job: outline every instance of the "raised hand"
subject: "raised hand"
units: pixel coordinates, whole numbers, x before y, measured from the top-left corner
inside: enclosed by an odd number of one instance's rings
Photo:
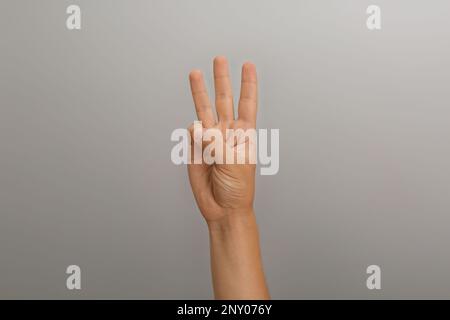
[[[201,71],[192,71],[190,75],[191,88],[197,115],[203,126],[200,130],[201,134],[210,130],[218,132],[224,147],[214,151],[214,161],[188,165],[189,178],[196,201],[208,225],[211,251],[211,267],[215,297],[219,299],[269,299],[269,294],[265,282],[260,253],[257,226],[253,208],[255,168],[256,160],[251,158],[256,155],[254,141],[244,133],[226,137],[227,129],[244,129],[255,129],[257,106],[257,83],[255,66],[251,63],[245,63],[242,68],[241,92],[239,102],[237,120],[234,116],[233,99],[227,61],[224,57],[215,57],[214,64],[215,105],[218,118],[216,122],[206,90]],[[195,146],[203,151],[214,142],[205,143],[194,138],[195,130],[191,130],[191,164],[195,157]],[[232,154],[235,161],[233,165],[226,161],[227,154]],[[242,154],[244,159],[243,163],[236,162]]]
[[[255,129],[257,108],[257,84],[256,69],[254,64],[247,62],[242,67],[241,90],[238,107],[238,116],[235,120],[234,112],[233,97],[228,65],[226,58],[222,57],[215,57],[214,63],[215,108],[217,113],[217,120],[215,119],[210,100],[207,93],[202,73],[197,70],[192,71],[189,76],[192,94],[198,119],[202,122],[204,130],[211,129],[221,130],[223,139],[223,146],[227,145],[231,148],[224,148],[224,151],[233,153],[236,162],[243,152],[244,164],[235,163],[231,164],[226,163],[225,152],[221,153],[224,164],[213,163],[209,165],[205,163],[188,165],[189,178],[194,195],[201,212],[207,221],[218,220],[231,213],[245,214],[253,211],[255,164],[252,160],[255,156],[255,146],[252,139],[247,136],[227,138],[226,129]],[[206,149],[207,143],[202,143],[202,150]],[[191,146],[193,150],[194,142],[192,138]],[[193,137],[193,127],[191,127],[191,136]]]

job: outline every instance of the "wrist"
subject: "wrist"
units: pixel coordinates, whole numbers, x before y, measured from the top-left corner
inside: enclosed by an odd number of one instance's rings
[[[253,208],[242,208],[238,209],[224,209],[224,213],[223,216],[217,219],[207,221],[208,228],[210,232],[225,232],[233,230],[238,230],[253,229],[257,228],[256,223],[256,219]]]

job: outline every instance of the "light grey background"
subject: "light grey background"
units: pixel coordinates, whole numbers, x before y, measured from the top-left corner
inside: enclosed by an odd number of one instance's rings
[[[213,1],[209,0],[177,1],[1,0],[0,13],[0,298],[211,298],[207,229],[193,201],[185,169],[170,162],[170,134],[174,128],[185,127],[196,118],[186,77],[191,68],[204,69],[211,89],[211,65],[214,55],[228,55],[236,93],[239,87],[240,66],[246,59],[256,62],[260,80],[259,128],[280,128],[280,170],[277,176],[258,176],[256,206],[266,273],[273,298],[450,298],[450,143],[449,73],[450,69],[450,2],[446,0],[348,1],[301,0],[291,1]],[[82,267],[82,291],[67,291],[65,268],[72,263]],[[67,31],[65,8],[70,4],[82,6],[82,31]],[[382,10],[382,31],[372,32],[365,27],[367,5],[378,4]],[[367,265],[378,264],[382,269],[382,291],[370,291],[365,287]]]

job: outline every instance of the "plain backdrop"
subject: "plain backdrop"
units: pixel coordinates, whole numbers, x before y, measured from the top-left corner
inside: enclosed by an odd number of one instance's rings
[[[257,176],[256,209],[266,274],[273,298],[448,298],[450,294],[450,225],[450,96],[450,2],[446,0],[422,1],[229,0],[146,0],[41,0],[1,0],[0,5],[0,298],[82,298],[195,299],[212,297],[207,228],[193,201],[185,167],[172,165],[170,133],[175,129],[186,127],[196,118],[187,80],[190,69],[203,68],[212,97],[212,59],[216,54],[229,57],[234,90],[238,94],[241,64],[249,59],[257,65],[260,85],[259,128],[280,128],[280,170],[276,176]],[[66,8],[71,4],[81,5],[83,29],[69,32],[66,27]],[[65,268],[74,263],[82,269],[82,291],[67,291]],[[366,9],[371,3],[381,6],[382,30],[370,32],[366,27]],[[381,266],[381,290],[366,289],[366,267],[373,264]]]

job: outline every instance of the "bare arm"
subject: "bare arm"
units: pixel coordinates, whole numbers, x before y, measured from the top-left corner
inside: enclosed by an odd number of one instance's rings
[[[269,294],[265,282],[261,259],[259,246],[258,229],[253,211],[249,212],[237,213],[232,213],[222,221],[212,222],[208,224],[209,228],[211,249],[211,267],[212,271],[214,292],[217,299],[269,299]]]

